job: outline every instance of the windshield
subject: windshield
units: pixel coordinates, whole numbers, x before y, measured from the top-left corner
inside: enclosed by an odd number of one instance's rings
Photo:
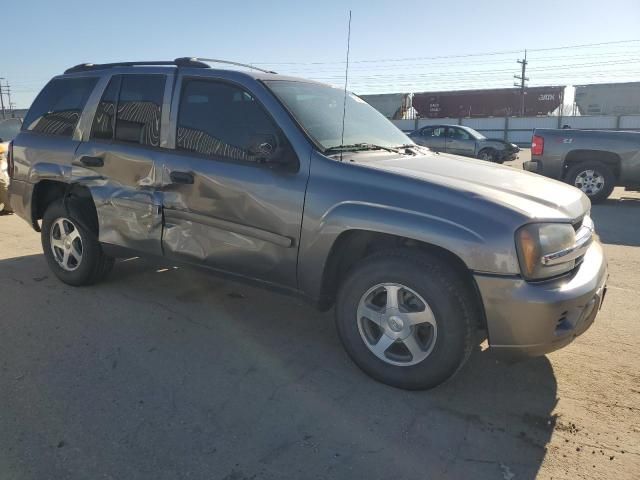
[[[387,148],[397,147],[413,143],[407,136],[375,109],[363,100],[351,93],[347,93],[344,126],[344,141],[342,141],[342,130],[344,95],[344,90],[324,85],[304,82],[275,80],[264,82],[285,105],[310,136],[326,150],[346,145],[375,145]]]
[[[484,135],[477,131],[469,127],[460,127],[469,133],[472,137],[478,140],[483,140],[487,138]]]

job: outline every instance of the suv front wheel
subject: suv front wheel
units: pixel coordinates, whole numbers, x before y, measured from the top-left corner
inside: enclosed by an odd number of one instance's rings
[[[361,261],[348,275],[341,287],[336,305],[336,324],[341,341],[352,360],[371,377],[389,385],[406,389],[428,389],[438,385],[454,375],[468,359],[474,345],[475,333],[473,314],[473,303],[466,285],[447,263],[430,254],[401,249],[376,254]]]
[[[62,199],[54,202],[47,208],[42,221],[41,238],[44,254],[51,270],[63,282],[74,286],[89,285],[97,282],[106,276],[113,266],[114,259],[105,255],[99,243],[95,232],[90,229],[90,214],[83,211],[82,202],[71,198],[67,202],[66,209]]]

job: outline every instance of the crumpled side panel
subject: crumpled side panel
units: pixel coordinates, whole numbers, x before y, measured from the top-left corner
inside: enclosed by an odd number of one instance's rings
[[[204,263],[212,267],[230,270],[235,273],[253,276],[267,273],[278,267],[282,248],[272,243],[237,233],[203,224],[182,219],[175,222],[167,215],[162,241],[165,251],[174,253],[200,263]]]
[[[161,255],[162,216],[160,202],[153,191],[133,191],[129,189],[115,188],[111,185],[90,187],[95,202],[99,225],[99,240],[102,242],[140,250],[153,254]]]

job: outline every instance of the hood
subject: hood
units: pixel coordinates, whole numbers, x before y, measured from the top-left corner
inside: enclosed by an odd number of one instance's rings
[[[369,167],[439,185],[496,203],[517,211],[532,219],[550,219],[574,220],[583,216],[590,208],[590,201],[580,190],[564,183],[532,173],[510,167],[455,155],[430,152],[422,155],[390,157],[386,155],[372,155],[364,161],[357,162]]]

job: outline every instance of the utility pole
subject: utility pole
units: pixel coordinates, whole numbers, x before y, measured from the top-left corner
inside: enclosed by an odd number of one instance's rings
[[[520,84],[514,82],[514,86],[520,87],[521,101],[521,116],[524,117],[525,115],[525,85],[529,78],[525,76],[526,71],[526,67],[528,63],[527,58],[527,53],[525,49],[523,60],[517,60],[517,63],[521,64],[521,76],[515,75],[514,76],[515,79],[520,80]]]
[[[5,83],[6,93],[8,100],[8,104],[9,114],[11,118],[14,118],[13,106],[13,102],[11,100],[11,88],[7,80]]]
[[[3,96],[4,95],[2,91],[2,85],[1,81],[4,80],[4,77],[0,77],[0,105],[2,113],[2,118],[5,119],[6,119],[4,103]]]

